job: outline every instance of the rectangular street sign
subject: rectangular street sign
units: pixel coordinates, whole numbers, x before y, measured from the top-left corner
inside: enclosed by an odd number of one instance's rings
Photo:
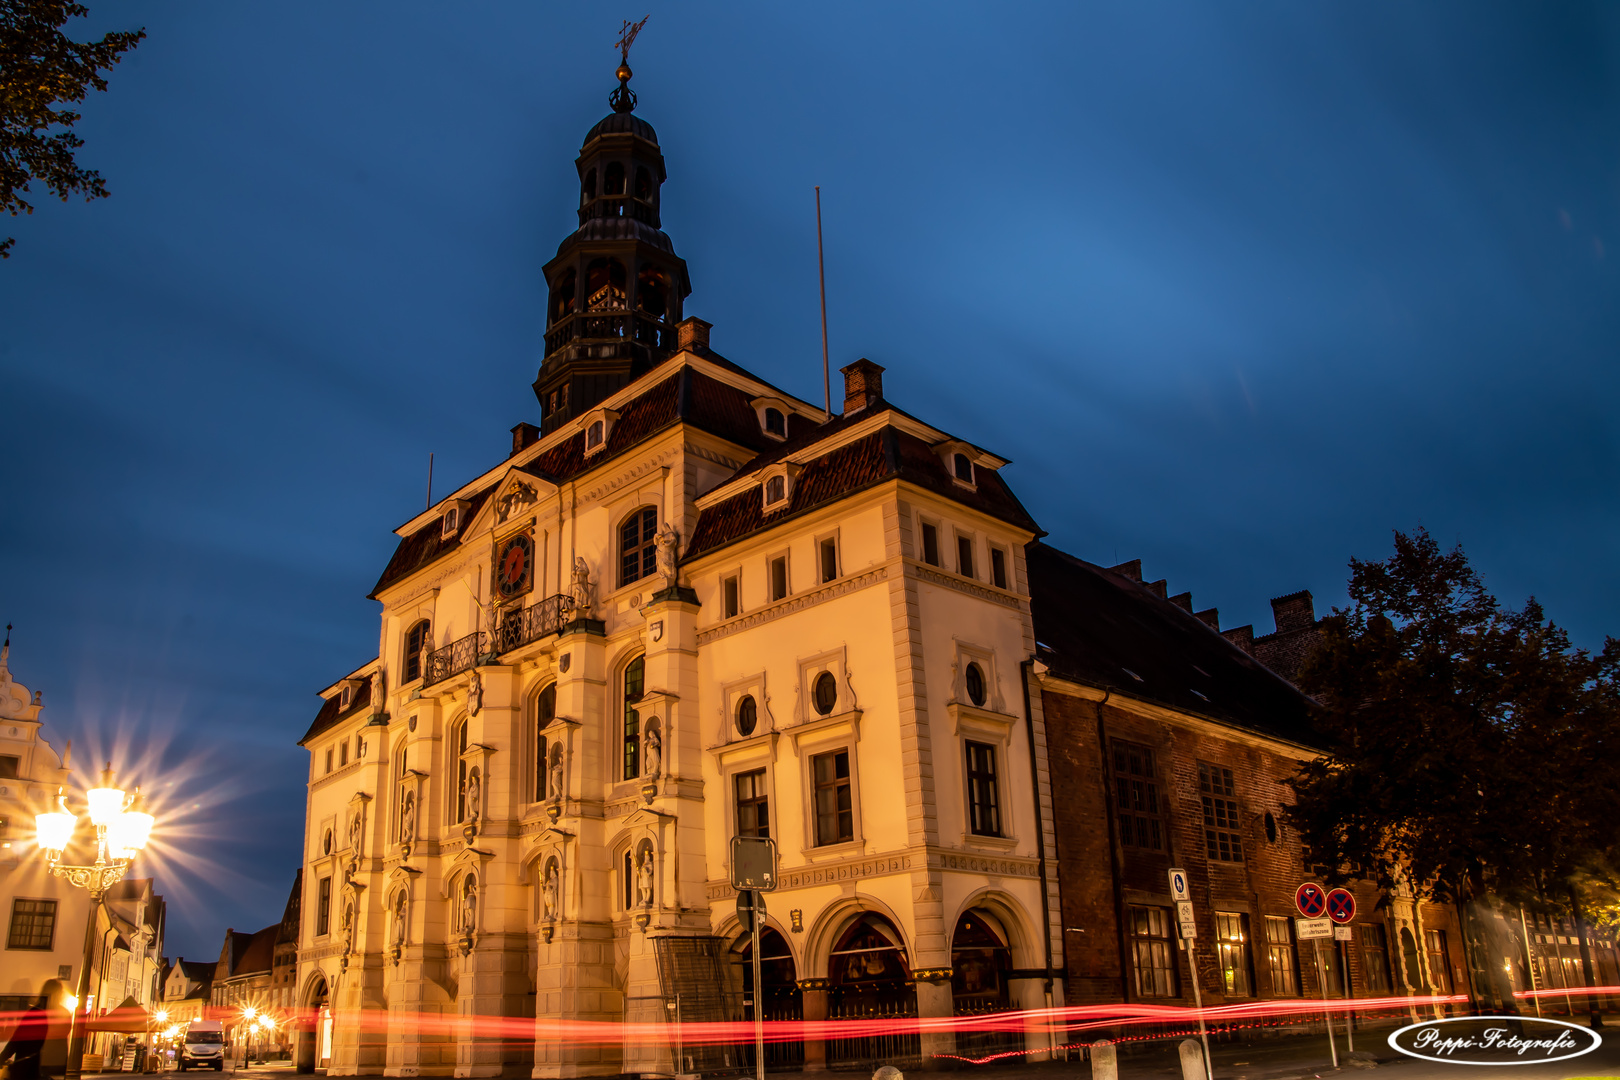
[[[1196,929],[1196,923],[1192,921],[1178,923],[1178,928],[1181,939],[1188,941],[1195,940],[1197,936]]]
[[[1295,918],[1296,935],[1299,940],[1324,939],[1331,939],[1333,935],[1333,923],[1331,919],[1325,918],[1310,919],[1304,918]]]
[[[1190,901],[1190,893],[1185,870],[1178,868],[1173,868],[1168,871],[1168,877],[1172,899],[1178,902],[1183,901]]]
[[[775,886],[776,852],[774,840],[768,838],[746,837],[733,837],[731,844],[731,869],[732,885],[736,890],[773,891]]]
[[[1193,906],[1191,901],[1184,900],[1176,901],[1177,919],[1178,923],[1190,923],[1195,921]]]
[[[1334,939],[1341,941],[1351,941],[1353,938],[1351,927],[1346,925],[1334,925]]]

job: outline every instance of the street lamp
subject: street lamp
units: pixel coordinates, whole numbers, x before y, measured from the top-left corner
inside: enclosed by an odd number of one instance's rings
[[[85,938],[85,944],[76,993],[67,996],[72,1012],[67,1067],[67,1080],[75,1080],[80,1074],[83,1052],[85,1018],[81,1021],[80,1008],[88,1011],[89,971],[94,958],[96,914],[108,889],[123,879],[133,859],[147,844],[155,817],[146,810],[139,788],[130,796],[116,786],[109,761],[97,786],[86,791],[87,811],[96,834],[96,856],[92,866],[64,864],[61,860],[74,835],[78,821],[59,788],[57,810],[36,815],[37,842],[46,857],[49,872],[90,893],[91,900]]]

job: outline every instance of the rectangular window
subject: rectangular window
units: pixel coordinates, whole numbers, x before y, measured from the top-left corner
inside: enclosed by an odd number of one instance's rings
[[[339,754],[339,767],[347,766],[349,758],[349,744],[347,740],[343,740],[338,746]]]
[[[740,602],[739,579],[734,575],[725,578],[722,583],[723,599],[723,618],[731,618],[737,616],[740,611]]]
[[[1356,926],[1355,935],[1361,942],[1367,991],[1370,996],[1389,996],[1392,992],[1392,984],[1385,927],[1381,924],[1364,924]]]
[[[1247,914],[1216,911],[1215,916],[1217,951],[1225,993],[1229,996],[1253,997],[1251,956],[1250,952]]]
[[[935,567],[940,564],[937,529],[932,523],[923,522],[921,526],[922,548],[922,561]]]
[[[19,757],[8,755],[0,755],[0,779],[17,779],[20,761]]]
[[[966,754],[971,833],[978,835],[1001,836],[995,748],[989,744],[967,741]]]
[[[738,774],[734,777],[737,835],[745,837],[770,837],[769,814],[765,769]]]
[[[330,747],[325,751],[324,764],[324,772],[329,775],[333,770],[334,750]]]
[[[853,840],[853,821],[852,798],[848,750],[841,750],[815,756],[812,760],[816,822],[816,844],[823,845]]]
[[[635,905],[635,876],[634,855],[632,851],[627,849],[622,856],[620,872],[623,911],[631,911]]]
[[[1292,923],[1289,918],[1266,916],[1265,921],[1268,967],[1270,973],[1272,994],[1276,997],[1299,997],[1299,986],[1297,962]]]
[[[835,538],[825,538],[819,544],[821,580],[824,584],[838,578],[838,557],[837,542]]]
[[[1214,860],[1234,862],[1243,860],[1238,809],[1232,770],[1199,762],[1199,780],[1204,816],[1207,858]]]
[[[331,877],[324,877],[319,880],[316,915],[316,936],[327,936],[330,931]]]
[[[990,554],[992,581],[996,588],[1008,589],[1005,551],[998,548],[992,548]]]
[[[1114,768],[1118,819],[1122,845],[1156,851],[1163,850],[1164,836],[1152,749],[1141,745],[1115,740],[1113,746]]]
[[[7,949],[50,951],[53,947],[54,932],[57,910],[57,900],[31,900],[18,898],[13,901],[7,944]]]
[[[787,559],[784,555],[770,560],[769,565],[771,600],[776,601],[783,599],[788,595],[788,588]]]
[[[1428,969],[1433,988],[1438,994],[1450,994],[1449,963],[1447,957],[1445,930],[1426,930],[1424,934]]]
[[[641,729],[639,722],[639,711],[635,706],[645,692],[645,657],[638,657],[625,668],[623,693],[624,703],[622,746],[622,780],[635,780],[641,775],[640,762]]]
[[[1137,997],[1176,997],[1176,952],[1171,936],[1172,921],[1169,909],[1132,905],[1127,913]]]
[[[958,571],[962,576],[974,577],[974,549],[972,537],[957,536]]]

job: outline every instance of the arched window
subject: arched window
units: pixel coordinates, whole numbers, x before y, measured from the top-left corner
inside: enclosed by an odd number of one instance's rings
[[[649,505],[632,512],[620,526],[620,586],[628,585],[634,581],[652,574],[656,568],[656,550],[657,510]]]
[[[601,446],[604,442],[605,424],[603,420],[595,420],[587,428],[585,441],[587,451]]]
[[[467,722],[463,720],[456,726],[451,744],[457,754],[455,811],[453,823],[460,823],[467,820],[469,767],[465,754],[469,746]]]
[[[622,780],[633,780],[640,776],[640,749],[641,741],[640,718],[636,704],[643,695],[645,687],[645,657],[638,657],[625,668],[623,679],[623,718],[622,753],[623,757]]]
[[[625,171],[623,164],[619,162],[610,162],[606,167],[604,175],[604,194],[609,196],[624,195]]]
[[[431,641],[431,625],[429,620],[421,620],[410,627],[405,636],[404,653],[402,666],[404,673],[404,682],[408,683],[423,677],[423,651]]]
[[[968,483],[972,483],[974,479],[973,466],[972,461],[964,454],[958,453],[954,455],[953,464],[954,473],[956,478]]]
[[[576,305],[577,275],[575,269],[569,269],[559,276],[552,289],[551,298],[551,319],[553,324],[573,313]]]
[[[783,501],[785,497],[785,478],[780,475],[769,477],[765,484],[764,501],[767,506]]]
[[[408,787],[407,748],[402,745],[395,755],[394,769],[395,785],[395,803],[396,817],[394,827],[394,837],[397,842],[409,842],[406,833]]]
[[[779,436],[785,437],[785,416],[781,411],[773,407],[767,407],[764,411],[764,428],[767,433]]]
[[[593,168],[587,171],[582,186],[581,203],[583,205],[596,197],[597,183],[597,171]]]
[[[543,801],[548,795],[549,754],[547,737],[540,733],[550,725],[555,716],[556,684],[554,683],[542,689],[536,700],[535,720],[536,740],[536,766],[535,801]]]
[[[643,166],[637,168],[635,175],[634,198],[644,202],[651,202],[653,195],[653,184],[649,169]]]
[[[624,265],[618,258],[603,257],[592,260],[586,267],[587,285],[587,306],[589,310],[623,310],[626,305],[626,289],[627,277]]]
[[[659,319],[666,318],[668,306],[669,286],[668,276],[662,270],[652,266],[643,266],[638,273],[637,296],[636,304],[637,310]]]

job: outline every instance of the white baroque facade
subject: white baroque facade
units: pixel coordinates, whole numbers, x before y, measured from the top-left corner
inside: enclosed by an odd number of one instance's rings
[[[300,1066],[342,1075],[571,1076],[710,1071],[749,1051],[613,1034],[619,1021],[743,1019],[757,998],[769,1019],[940,1016],[1062,1003],[1053,951],[1061,952],[1044,734],[1023,687],[1034,644],[1023,550],[1039,530],[999,477],[1003,461],[889,405],[876,364],[846,367],[844,411],[829,416],[711,351],[707,323],[682,317],[687,269],[657,226],[663,159],[653,131],[619,99],[580,151],[581,223],[546,269],[551,291],[546,357],[534,386],[543,423],[514,428],[512,455],[398,528],[399,546],[372,595],[382,606],[376,658],[323,690],[324,705],[303,741],[310,755],[297,994],[323,1018],[300,1047]],[[762,995],[752,994],[727,860],[735,835],[769,835],[778,845],[779,886],[769,897]],[[883,1040],[814,1040],[772,1052],[792,1067],[956,1052],[952,1035],[896,1035]],[[1046,1034],[1031,1030],[1000,1043],[1039,1051]],[[569,1022],[606,1022],[593,1037]]]

